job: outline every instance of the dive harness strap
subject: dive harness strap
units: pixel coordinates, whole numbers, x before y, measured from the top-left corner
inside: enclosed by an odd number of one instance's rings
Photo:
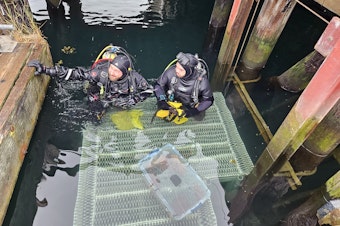
[[[191,96],[193,102],[191,105],[192,107],[196,106],[199,102],[199,98],[198,97],[200,84],[203,79],[203,78],[206,74],[206,70],[202,69],[200,69],[199,72],[200,72],[199,75],[195,81],[193,89]],[[177,82],[177,78],[175,77],[174,76],[171,80],[170,84],[170,88],[171,92],[169,93],[169,97],[168,97],[170,101],[173,101],[173,95],[175,91],[175,85]]]
[[[196,106],[199,102],[198,96],[199,92],[199,88],[200,84],[203,79],[203,76],[207,75],[206,74],[206,70],[202,69],[199,69],[200,74],[199,75],[197,79],[195,81],[193,91],[191,96],[193,100],[193,106]]]

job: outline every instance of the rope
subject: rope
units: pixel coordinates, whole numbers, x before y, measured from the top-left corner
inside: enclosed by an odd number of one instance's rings
[[[310,150],[305,146],[302,144],[301,146],[308,152],[313,155],[319,157],[324,158],[328,156],[327,154],[325,155],[326,154],[322,155],[324,154],[319,154],[315,153]]]
[[[320,15],[304,4],[298,0],[294,0],[298,3],[313,14],[326,23],[329,24],[329,21],[324,18]]]
[[[329,201],[325,196],[324,191],[323,193],[323,189],[320,190],[324,200],[327,202],[325,203],[329,203]]]

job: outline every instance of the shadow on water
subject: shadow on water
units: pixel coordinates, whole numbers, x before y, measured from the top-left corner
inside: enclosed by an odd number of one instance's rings
[[[68,67],[82,66],[89,67],[102,49],[110,43],[124,47],[136,60],[135,68],[144,76],[149,79],[157,78],[179,51],[202,54],[202,49],[214,1],[202,0],[149,1],[123,0],[114,2],[109,0],[64,1],[59,9],[49,6],[42,0],[29,0],[32,10],[37,21],[43,25],[42,30],[48,41],[54,63],[61,63]],[[3,225],[72,225],[78,177],[79,157],[78,149],[82,144],[82,124],[87,114],[87,108],[82,90],[82,84],[75,82],[65,84],[62,90],[53,79],[49,86],[45,100],[25,159],[16,186],[5,220]],[[302,9],[297,7],[292,16],[278,42],[262,74],[263,80],[251,93],[253,100],[274,134],[300,94],[289,94],[276,88],[269,87],[265,78],[280,74],[311,51],[325,25]],[[253,162],[257,160],[266,145],[249,113],[240,102],[229,106],[242,139]],[[66,54],[61,51],[66,45],[75,48],[74,54]],[[234,184],[224,184],[226,192],[236,190],[238,182]],[[267,217],[274,213],[257,211],[257,214]],[[51,200],[57,201],[58,205],[53,206]],[[285,48],[289,44],[290,48]]]

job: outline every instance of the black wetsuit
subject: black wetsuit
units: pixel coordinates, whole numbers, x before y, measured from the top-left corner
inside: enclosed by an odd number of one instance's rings
[[[61,66],[56,66],[46,70],[46,74],[66,80],[88,80],[90,85],[87,92],[88,93],[90,102],[96,102],[100,101],[105,108],[111,105],[125,109],[130,107],[144,100],[152,94],[152,86],[148,84],[145,78],[143,77],[137,72],[133,70],[128,72],[128,74],[124,74],[120,80],[113,82],[108,79],[108,69],[110,65],[110,60],[105,60],[98,63],[91,69],[87,69],[83,67],[69,68]]]
[[[155,85],[155,94],[158,100],[162,100],[166,97],[166,100],[175,101],[181,102],[187,110],[195,109],[195,116],[203,112],[211,106],[214,100],[213,96],[207,76],[200,76],[200,72],[198,70],[194,70],[192,74],[186,75],[182,78],[177,78],[175,70],[176,65],[173,65],[163,73],[157,81]],[[194,90],[198,94],[194,95]],[[196,83],[197,88],[195,88],[195,82]]]

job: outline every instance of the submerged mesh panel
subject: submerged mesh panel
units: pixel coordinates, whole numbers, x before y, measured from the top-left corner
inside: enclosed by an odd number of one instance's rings
[[[144,112],[140,118],[144,126],[144,130],[135,129],[126,131],[118,131],[110,120],[109,113],[105,117],[103,122],[100,126],[88,125],[83,132],[83,143],[81,149],[82,155],[80,165],[78,191],[74,219],[74,225],[216,225],[216,216],[213,209],[211,200],[206,201],[200,208],[180,221],[171,219],[164,208],[154,196],[151,189],[147,185],[138,166],[138,161],[151,151],[162,146],[167,143],[173,144],[180,153],[186,158],[203,180],[207,181],[218,178],[223,182],[240,178],[249,173],[253,166],[250,158],[240,137],[230,112],[226,106],[224,96],[220,93],[214,93],[215,102],[207,111],[203,121],[196,121],[192,119],[183,124],[178,125],[155,118],[151,124],[151,120],[156,110],[156,101],[153,97],[136,106]]]

